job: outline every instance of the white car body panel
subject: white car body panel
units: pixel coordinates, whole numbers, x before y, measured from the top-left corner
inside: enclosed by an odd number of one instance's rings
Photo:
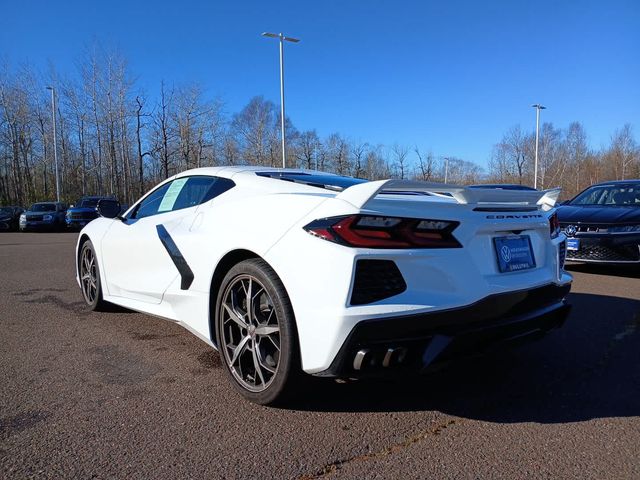
[[[257,167],[219,167],[190,170],[169,179],[198,175],[230,178],[237,186],[201,205],[143,218],[129,225],[117,219],[98,218],[81,231],[78,246],[88,237],[96,249],[105,301],[178,322],[211,345],[217,343],[210,324],[214,314],[210,309],[212,279],[220,260],[230,252],[245,250],[264,259],[280,277],[290,298],[296,320],[303,371],[319,374],[328,368],[355,325],[364,320],[438,311],[470,305],[490,295],[528,289],[549,284],[566,285],[573,279],[559,266],[558,247],[565,239],[563,235],[550,239],[548,218],[558,192],[507,192],[466,189],[462,187],[398,181],[367,182],[337,192],[312,186],[257,176],[255,172],[284,170]],[[460,223],[453,233],[463,248],[423,249],[374,249],[354,248],[330,242],[310,234],[302,228],[314,220],[351,214],[366,214],[456,221]],[[393,260],[407,283],[407,289],[400,294],[366,305],[350,306],[355,262],[360,258]],[[498,272],[492,238],[517,230],[530,236],[536,267],[528,270],[505,273]],[[187,290],[181,288],[181,276],[158,236],[157,224],[165,227],[193,273],[193,281]],[[499,218],[499,214],[475,211],[478,202],[488,205],[513,203],[538,209],[517,218]],[[423,189],[429,195],[407,196],[380,194],[382,188],[395,191]]]

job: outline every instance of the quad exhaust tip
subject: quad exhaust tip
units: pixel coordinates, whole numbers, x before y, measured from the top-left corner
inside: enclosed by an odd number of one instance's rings
[[[407,352],[406,348],[401,347],[399,348],[389,348],[385,354],[382,364],[383,367],[388,367],[394,365],[399,364],[403,362],[406,356]]]
[[[378,362],[380,357],[382,357],[381,365],[385,368],[399,364],[405,360],[407,353],[407,349],[403,347],[391,347],[383,352],[376,352],[376,354],[369,349],[362,349],[357,352],[354,358],[353,365],[353,369],[357,371],[361,370],[366,366],[374,367]]]
[[[365,357],[370,353],[369,349],[362,349],[357,352],[354,359],[353,366],[354,370],[358,370],[357,371],[361,370]]]

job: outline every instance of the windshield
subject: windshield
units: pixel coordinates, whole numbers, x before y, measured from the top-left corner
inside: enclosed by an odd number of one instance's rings
[[[611,206],[640,206],[640,184],[621,184],[617,185],[602,185],[592,187],[583,192],[568,203],[571,205],[588,205]]]
[[[100,199],[82,199],[77,203],[77,207],[84,208],[94,208],[98,205],[97,204]]]
[[[29,210],[33,212],[44,212],[55,211],[56,207],[54,203],[36,203],[31,206]]]
[[[13,211],[11,207],[0,207],[0,214],[13,214]]]

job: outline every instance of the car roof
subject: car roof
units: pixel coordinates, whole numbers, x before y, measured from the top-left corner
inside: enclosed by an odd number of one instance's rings
[[[316,184],[293,181],[283,181],[282,177],[293,176],[321,176],[326,180],[333,178],[339,179],[348,177],[319,171],[294,168],[279,168],[260,166],[227,166],[225,167],[206,167],[187,170],[176,175],[167,180],[189,176],[197,176],[201,175],[222,177],[232,179],[237,184],[258,188],[275,193],[284,193],[301,192],[318,193],[323,188]],[[326,194],[332,190],[325,190]],[[332,184],[328,180],[326,184]]]
[[[627,180],[616,180],[600,182],[590,186],[594,186],[615,185],[623,185],[634,184],[632,185],[640,184],[640,179],[631,179]]]
[[[202,175],[217,176],[230,178],[240,173],[263,172],[299,173],[320,173],[326,175],[335,175],[330,173],[316,171],[296,168],[279,168],[264,166],[237,165],[237,166],[204,167],[187,170],[179,173],[174,176],[176,178],[187,176]]]
[[[103,199],[107,199],[111,200],[115,199],[115,197],[111,195],[99,195],[95,196],[84,196],[79,199],[79,201],[86,200],[92,200],[99,199],[97,200]]]

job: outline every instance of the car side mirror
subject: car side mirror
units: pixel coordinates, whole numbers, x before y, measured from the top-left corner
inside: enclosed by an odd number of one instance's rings
[[[113,200],[103,200],[98,201],[96,208],[99,215],[106,218],[118,218],[121,210],[120,202]]]

